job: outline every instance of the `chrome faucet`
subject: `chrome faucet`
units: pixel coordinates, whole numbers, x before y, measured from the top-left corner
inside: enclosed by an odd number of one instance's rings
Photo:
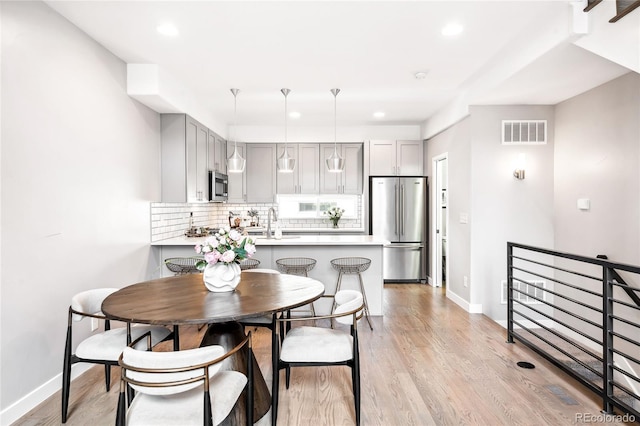
[[[278,221],[277,216],[275,209],[271,206],[268,211],[268,218],[266,236],[267,240],[272,238],[271,227],[271,218],[272,212],[274,221]]]

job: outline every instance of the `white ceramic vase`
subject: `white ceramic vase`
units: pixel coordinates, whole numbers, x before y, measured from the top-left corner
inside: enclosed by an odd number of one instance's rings
[[[227,292],[234,291],[240,281],[241,271],[240,265],[236,263],[227,264],[220,262],[213,265],[207,265],[203,272],[203,278],[204,284],[209,291],[216,292]]]

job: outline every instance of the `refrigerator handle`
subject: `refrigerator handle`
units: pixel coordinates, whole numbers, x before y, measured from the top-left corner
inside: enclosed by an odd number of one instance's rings
[[[404,184],[401,184],[400,189],[401,187],[400,195],[400,199],[401,219],[401,235],[404,235],[405,231],[404,215],[405,213],[404,209],[405,207],[404,202],[405,204],[404,195]]]
[[[396,183],[394,186],[394,208],[395,206],[394,231],[397,236],[399,231],[398,228],[398,188]]]

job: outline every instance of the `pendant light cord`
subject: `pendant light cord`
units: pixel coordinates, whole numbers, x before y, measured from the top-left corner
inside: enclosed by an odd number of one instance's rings
[[[334,88],[330,90],[334,97],[334,151],[330,157],[326,159],[326,163],[328,171],[336,173],[344,171],[344,160],[337,151],[337,96],[340,91],[340,88]]]
[[[331,89],[331,91],[334,96],[334,153],[337,157],[337,95],[339,94],[340,90],[339,88],[333,88],[335,89]]]
[[[234,143],[234,151],[238,152],[237,151],[237,95],[238,91],[234,92]]]

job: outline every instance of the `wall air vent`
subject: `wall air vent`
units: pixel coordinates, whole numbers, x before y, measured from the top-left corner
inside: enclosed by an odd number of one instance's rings
[[[547,120],[502,120],[502,144],[507,145],[540,144],[547,144]]]
[[[514,291],[513,294],[514,301],[524,304],[541,304],[542,302],[533,298],[533,297],[546,301],[546,290],[545,292],[546,285],[545,281],[540,280],[520,281],[514,279],[513,286],[514,284],[514,288],[521,291]],[[501,280],[501,304],[507,304],[507,280]]]

